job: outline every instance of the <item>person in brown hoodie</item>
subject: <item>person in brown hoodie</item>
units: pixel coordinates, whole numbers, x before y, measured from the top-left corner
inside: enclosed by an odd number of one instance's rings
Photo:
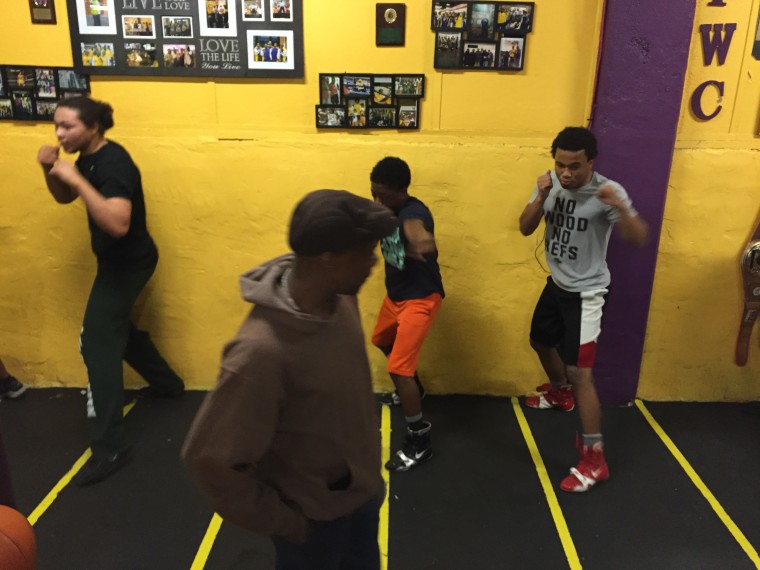
[[[378,260],[375,251],[378,240],[391,234],[399,224],[389,208],[344,191],[319,190],[306,195],[295,208],[290,223],[289,240],[293,253],[280,256],[244,274],[240,280],[243,299],[255,305],[232,341],[224,349],[218,386],[207,396],[192,425],[182,451],[185,466],[217,513],[225,520],[258,534],[271,536],[277,553],[277,568],[330,569],[346,568],[379,569],[377,537],[379,507],[383,493],[378,415],[356,295]]]

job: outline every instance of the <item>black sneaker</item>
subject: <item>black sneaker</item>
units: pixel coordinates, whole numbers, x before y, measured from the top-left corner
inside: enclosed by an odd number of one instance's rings
[[[433,454],[430,444],[430,435],[431,423],[427,421],[423,421],[424,427],[419,430],[412,430],[407,427],[407,434],[402,449],[397,451],[385,465],[385,468],[391,471],[406,471],[432,458]]]
[[[401,401],[397,391],[393,391],[395,392],[384,393],[380,395],[380,400],[381,404],[389,406],[401,405]],[[424,399],[426,394],[425,390],[420,381],[417,375],[415,373],[415,380],[417,384],[420,394],[420,399]]]
[[[5,378],[0,380],[0,398],[15,399],[20,397],[28,389],[13,376],[10,375]]]
[[[79,486],[84,486],[94,484],[103,480],[112,475],[122,467],[128,464],[131,460],[130,450],[128,448],[120,452],[107,455],[95,456],[91,456],[85,464],[73,478],[73,482]]]

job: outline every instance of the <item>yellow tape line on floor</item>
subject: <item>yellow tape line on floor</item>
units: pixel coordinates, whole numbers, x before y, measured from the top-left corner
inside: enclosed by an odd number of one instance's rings
[[[637,399],[636,405],[652,428],[669,450],[695,485],[711,506],[717,515],[754,564],[760,568],[760,556],[738,527],[732,520],[699,476],[663,429],[650,413],[642,401]]]
[[[386,494],[380,512],[378,539],[381,563],[381,570],[387,570],[388,565],[389,523],[390,476],[388,469],[387,471],[384,467],[385,463],[390,459],[390,434],[391,430],[390,411],[389,406],[383,405],[381,412],[381,471],[386,487]]]
[[[578,555],[549,477],[545,466],[525,416],[516,397],[512,397],[511,402],[520,427],[536,469],[541,485],[546,496],[554,523],[556,527],[570,568],[574,570],[582,568]]]
[[[71,468],[59,481],[27,518],[30,524],[34,526],[39,519],[46,511],[55,500],[59,494],[79,471],[92,454],[89,447],[77,460]],[[124,407],[123,414],[125,416],[129,413],[136,403],[132,402]]]
[[[218,514],[214,513],[203,539],[199,547],[190,569],[191,570],[202,570],[205,566],[223,521],[223,520]]]

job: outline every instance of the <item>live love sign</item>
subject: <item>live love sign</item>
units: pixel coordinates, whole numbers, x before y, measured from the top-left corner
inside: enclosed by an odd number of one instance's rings
[[[302,0],[67,0],[74,66],[78,72],[93,75],[106,75],[301,78],[304,74],[303,27]]]

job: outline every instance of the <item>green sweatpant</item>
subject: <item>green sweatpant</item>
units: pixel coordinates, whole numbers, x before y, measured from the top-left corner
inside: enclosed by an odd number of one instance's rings
[[[87,406],[88,428],[93,455],[118,453],[128,447],[123,416],[124,397],[123,384],[123,361],[125,361],[151,385],[159,391],[171,392],[180,389],[183,385],[181,378],[172,370],[153,344],[147,332],[137,330],[130,321],[130,314],[135,301],[155,270],[157,258],[150,263],[133,266],[99,264],[86,309],[80,340],[81,353],[86,366],[89,380]]]

